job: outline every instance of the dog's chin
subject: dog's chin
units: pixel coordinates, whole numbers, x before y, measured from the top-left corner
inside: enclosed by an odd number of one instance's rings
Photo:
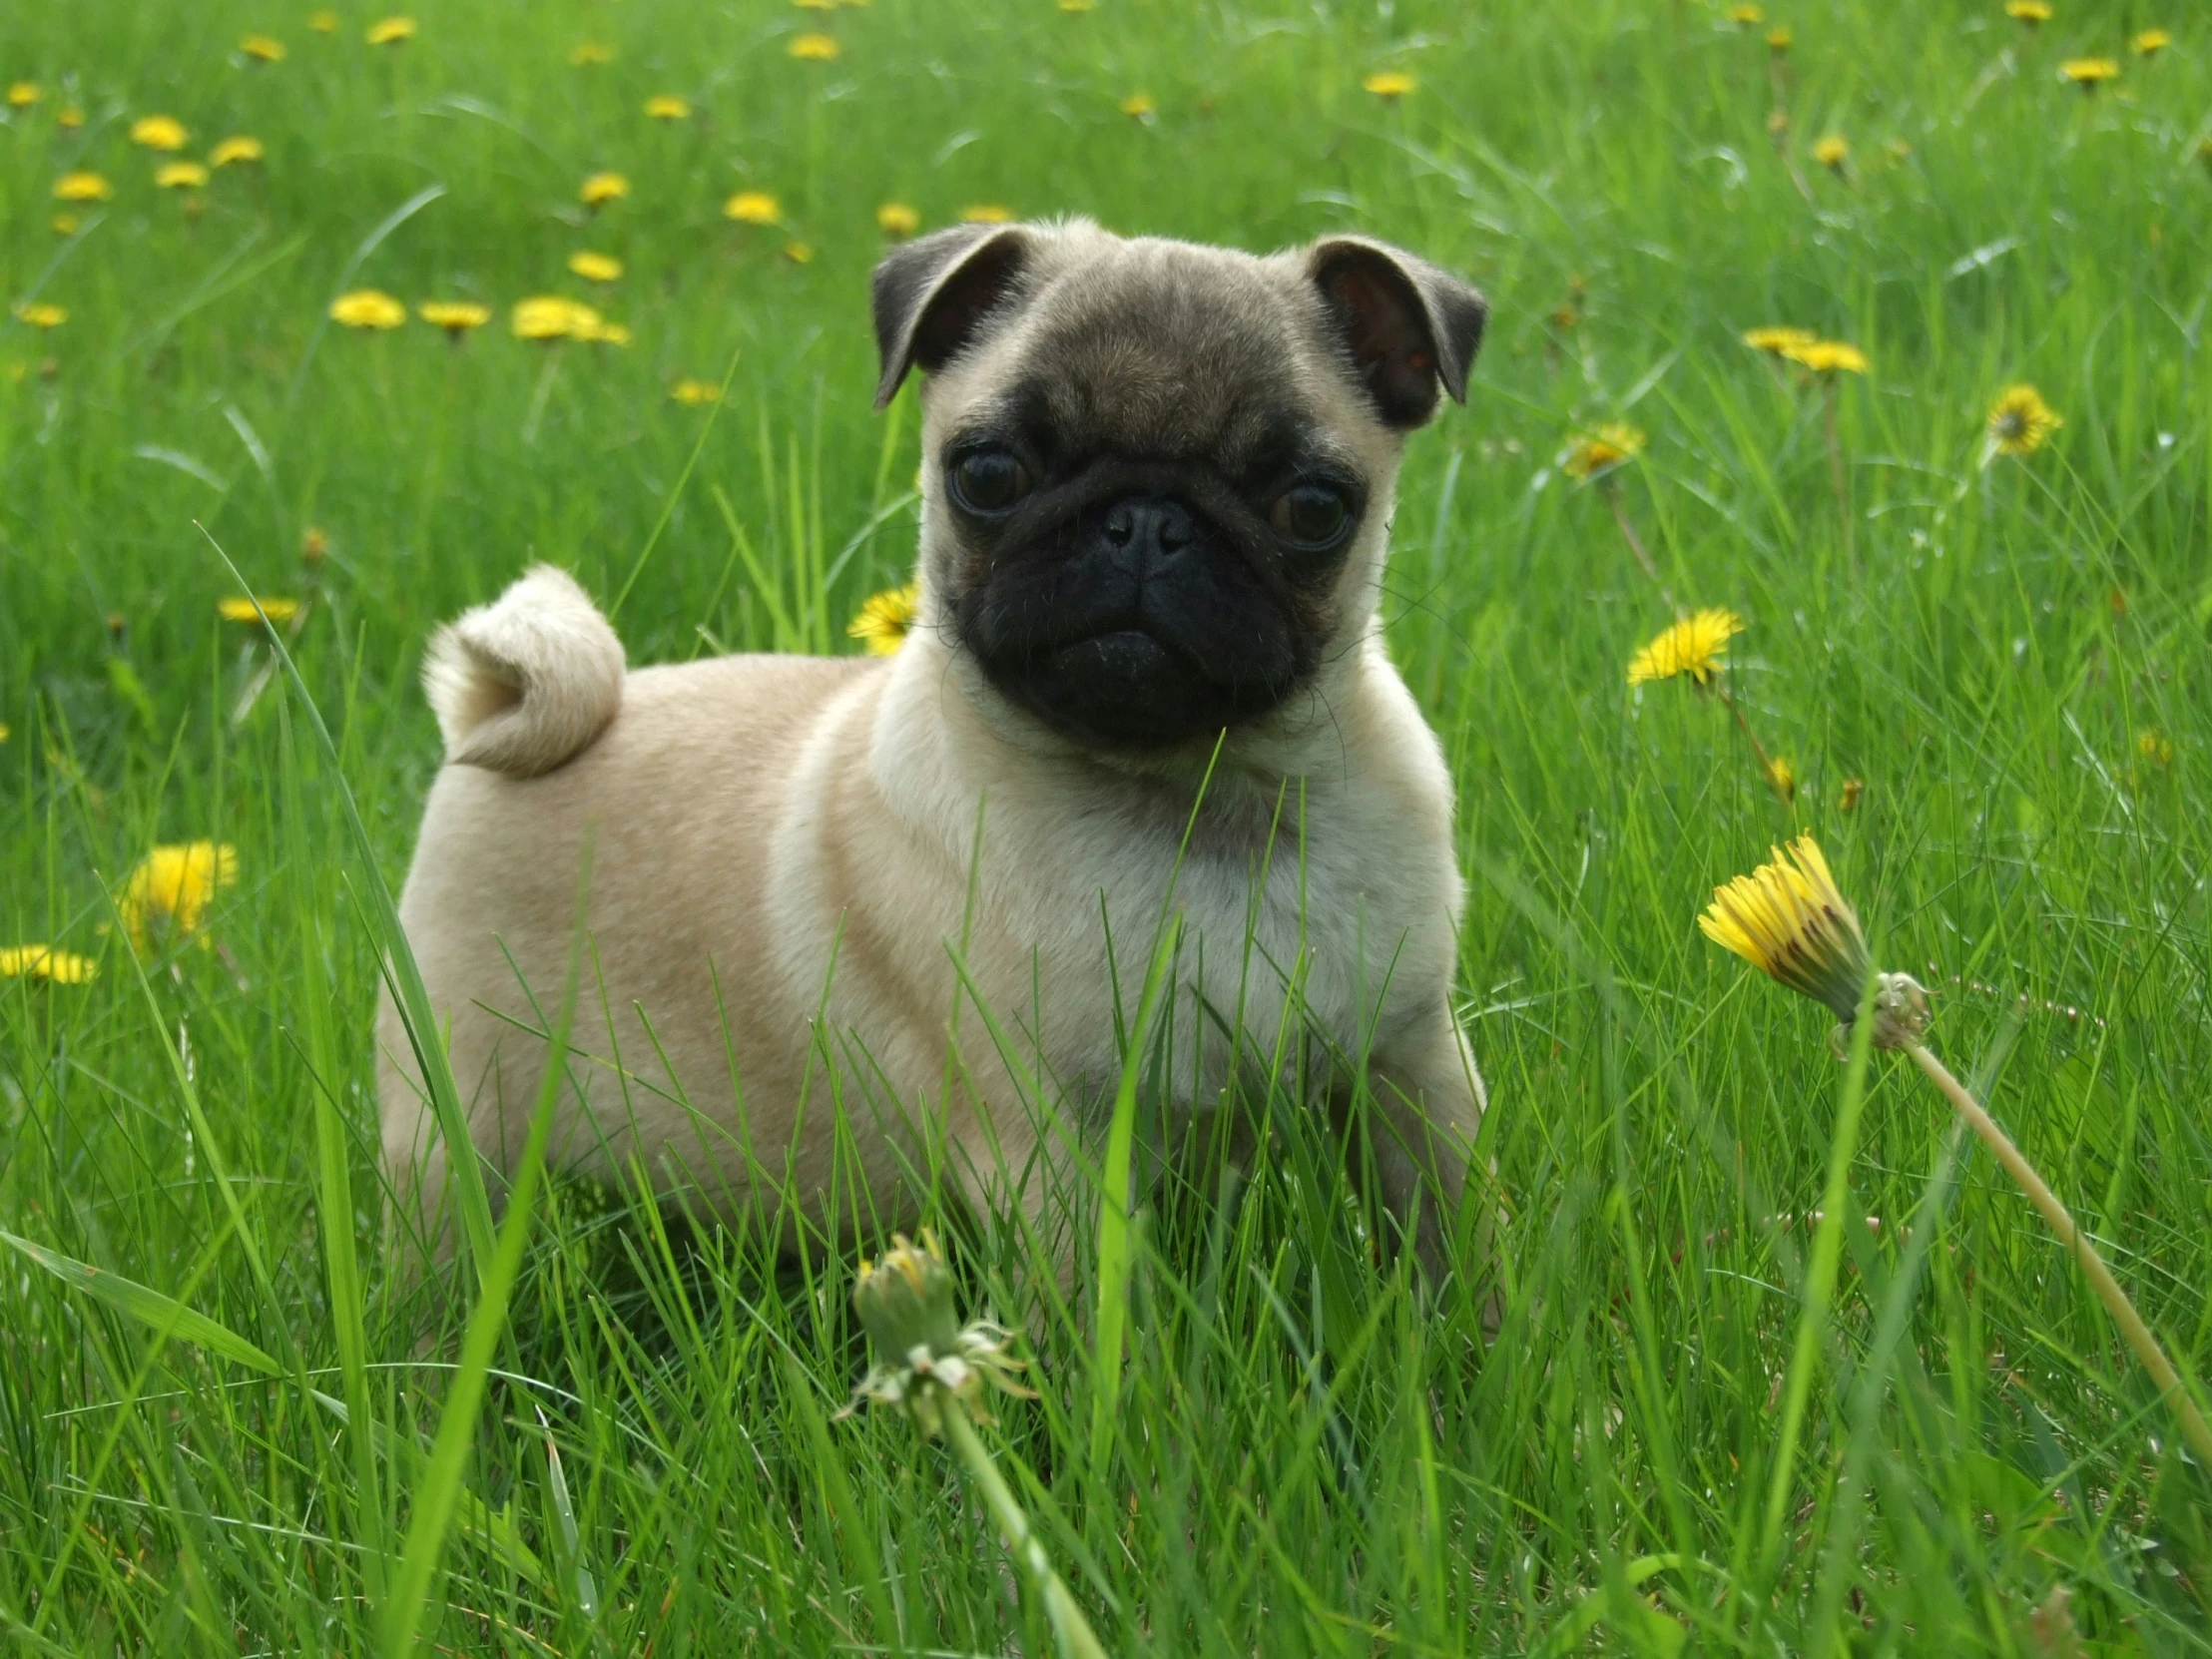
[[[1193,653],[1138,624],[1115,627],[996,662],[982,658],[985,673],[999,693],[1062,736],[1088,748],[1123,753],[1170,750],[1214,739],[1219,733],[1261,717],[1279,705],[1290,692],[1288,676],[1278,680],[1263,674],[1219,676],[1221,664],[1205,665]]]

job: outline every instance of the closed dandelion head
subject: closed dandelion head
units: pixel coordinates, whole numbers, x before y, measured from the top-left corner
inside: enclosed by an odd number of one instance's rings
[[[1577,437],[1560,460],[1561,469],[1570,477],[1586,479],[1605,473],[1625,463],[1643,450],[1648,440],[1643,430],[1618,422],[1601,425],[1593,432]]]
[[[216,893],[238,880],[238,856],[233,846],[208,840],[156,846],[133,868],[116,903],[134,949],[143,956],[163,933],[179,941],[198,936],[206,944],[202,929]]]
[[[2042,398],[2033,385],[2019,384],[2006,389],[1990,408],[1986,422],[1987,440],[1993,452],[2013,456],[2027,456],[2043,446],[2052,432],[2064,423],[2062,419]]]
[[[452,338],[457,339],[488,321],[491,315],[489,307],[479,303],[464,301],[430,301],[417,305],[417,314],[422,320],[442,329]]]
[[[2136,55],[2147,58],[2156,55],[2171,44],[2172,36],[2168,30],[2153,27],[2141,30],[2131,40],[2131,49]]]
[[[1812,153],[1817,163],[1834,171],[1841,172],[1849,162],[1850,148],[1848,141],[1841,136],[1832,134],[1823,137],[1814,144]]]
[[[918,614],[920,595],[918,585],[910,583],[902,587],[881,591],[867,598],[848,626],[847,637],[860,641],[870,655],[887,656],[896,653],[913,627]]]
[[[780,204],[774,195],[759,190],[736,193],[725,202],[724,211],[726,217],[740,223],[766,226],[776,224],[781,216]]]
[[[97,964],[89,958],[56,949],[41,941],[0,948],[0,979],[19,978],[38,980],[61,984],[82,984],[97,974]]]
[[[1709,686],[1725,665],[1727,642],[1745,628],[1740,616],[1724,608],[1706,608],[1678,620],[1635,654],[1626,673],[1629,686],[1687,676],[1699,687]]]
[[[812,263],[815,257],[815,251],[811,244],[798,240],[794,240],[786,243],[780,251],[784,259],[796,265],[806,265]]]
[[[885,1405],[910,1416],[929,1435],[941,1427],[940,1389],[982,1416],[980,1396],[986,1383],[1011,1395],[1030,1396],[1015,1379],[1024,1366],[1010,1355],[1011,1334],[989,1321],[959,1324],[951,1276],[935,1236],[924,1229],[919,1246],[896,1234],[893,1247],[875,1264],[863,1261],[854,1287],[853,1304],[877,1361],[855,1389],[845,1415],[867,1401]]]
[[[875,218],[878,229],[887,236],[903,239],[911,236],[919,229],[920,219],[918,211],[910,205],[900,202],[886,202],[877,209]]]
[[[133,143],[152,150],[173,153],[184,149],[189,139],[189,133],[182,123],[167,115],[149,115],[135,120],[128,132]]]
[[[1781,349],[1778,354],[1816,373],[1832,375],[1841,372],[1864,374],[1869,370],[1869,359],[1858,347],[1846,342],[1816,339],[1811,341],[1789,345]]]
[[[1858,916],[1837,887],[1822,849],[1810,834],[1802,834],[1786,848],[1774,848],[1770,861],[1718,888],[1699,920],[1701,932],[1775,980],[1828,1007],[1846,1028],[1854,1021],[1872,964]],[[1927,1025],[1926,991],[1907,974],[1877,975],[1874,1040],[1878,1047],[1895,1048],[1918,1040]]]
[[[1746,330],[1741,336],[1743,343],[1755,349],[1779,356],[1784,355],[1794,348],[1814,344],[1819,336],[1811,330],[1789,326],[1771,325]]]
[[[626,198],[630,193],[629,178],[618,172],[606,171],[593,174],[584,181],[579,192],[579,199],[585,206],[594,208]]]
[[[328,313],[331,319],[346,327],[365,330],[389,330],[399,328],[406,320],[406,306],[389,293],[374,289],[360,289],[342,294],[330,304]]]
[[[2094,92],[2099,85],[2117,78],[2120,72],[2117,60],[2101,57],[2087,57],[2067,60],[2060,65],[2059,74],[2062,79],[2081,88],[2085,92]]]
[[[839,53],[838,42],[830,35],[819,33],[804,33],[793,38],[788,49],[790,56],[796,60],[824,62],[835,59]]]

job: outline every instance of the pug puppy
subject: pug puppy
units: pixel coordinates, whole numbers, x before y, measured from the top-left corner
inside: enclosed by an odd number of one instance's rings
[[[1447,395],[1462,402],[1486,307],[1468,285],[1402,251],[1350,235],[1264,258],[1071,223],[953,228],[890,253],[872,278],[881,407],[915,368],[924,382],[917,621],[889,659],[748,655],[630,671],[614,633],[572,579],[542,566],[435,636],[424,677],[446,744],[400,906],[495,1199],[523,1148],[581,912],[587,969],[550,1148],[557,1166],[797,1222],[907,1224],[934,1171],[980,1206],[1032,1212],[1110,1106],[1123,1063],[1117,1039],[1164,917],[1183,918],[1171,990],[1193,1014],[1161,1076],[1176,1108],[1207,1108],[1241,1067],[1296,1066],[1340,1107],[1364,1089],[1378,1187],[1440,1267],[1485,1096],[1450,1002],[1462,884],[1453,848],[1453,792],[1437,743],[1387,656],[1377,611],[1401,445]],[[405,1233],[435,1255],[449,1248],[448,1161],[410,1037],[387,996],[380,1020],[382,1147]]]

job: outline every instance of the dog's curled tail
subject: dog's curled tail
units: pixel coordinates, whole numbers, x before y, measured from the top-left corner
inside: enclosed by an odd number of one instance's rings
[[[425,690],[445,740],[447,762],[473,765],[520,779],[537,776],[560,766],[590,745],[613,719],[620,706],[625,675],[624,651],[612,628],[574,579],[557,568],[542,564],[529,571],[492,603],[469,610],[434,634],[422,670]]]

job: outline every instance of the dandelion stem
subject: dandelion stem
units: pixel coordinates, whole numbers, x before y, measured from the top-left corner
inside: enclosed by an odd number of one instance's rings
[[[1663,600],[1672,611],[1679,608],[1650,555],[1622,507],[1617,486],[1608,481],[1603,488],[1603,493],[1619,531],[1642,571],[1657,587]]]
[[[2204,1469],[2212,1473],[2212,1430],[2150,1329],[2070,1213],[1999,1125],[1930,1049],[1919,1042],[1904,1045],[1914,1062],[1929,1076],[2043,1216],[2052,1231],[2072,1254],[2132,1350],[2157,1384]]]
[[[1105,1651],[1078,1604],[1054,1569],[1040,1540],[973,1427],[964,1402],[947,1389],[937,1388],[944,1433],[962,1459],[992,1514],[1009,1554],[1029,1577],[1042,1601],[1064,1659],[1105,1659]]]
[[[1834,493],[1837,501],[1847,569],[1856,570],[1854,531],[1848,476],[1844,461],[1838,427],[1838,408],[1840,397],[1837,374],[1824,374],[1824,431]]]
[[[1794,803],[1786,792],[1769,753],[1753,731],[1740,706],[1732,696],[1725,685],[1716,680],[1714,690],[1719,699],[1728,710],[1752,748],[1763,778],[1786,809]]]

